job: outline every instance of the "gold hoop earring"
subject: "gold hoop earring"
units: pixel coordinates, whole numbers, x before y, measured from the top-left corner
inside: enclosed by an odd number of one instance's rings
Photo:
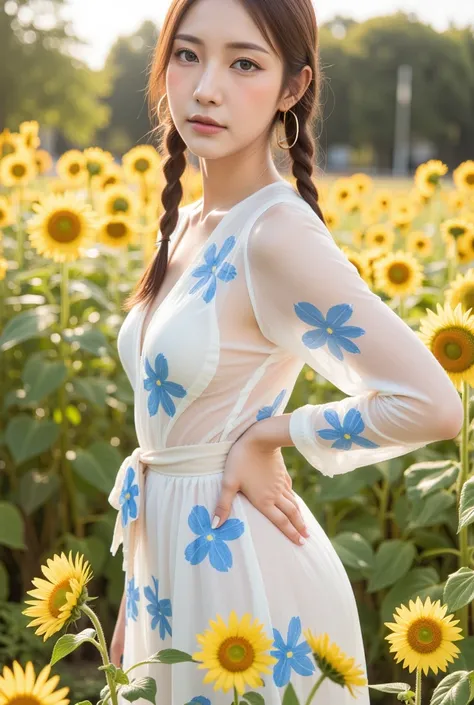
[[[288,146],[284,146],[281,142],[280,140],[277,140],[278,145],[283,149],[288,150],[292,148],[296,143],[298,139],[299,135],[299,121],[297,116],[293,110],[289,109],[288,111],[285,111],[283,125],[284,125],[285,133],[286,135],[286,120],[287,112],[291,112],[294,116],[296,121],[296,134],[295,139],[292,145]]]
[[[158,124],[161,124],[162,120],[160,118],[160,110],[161,104],[163,100],[167,95],[168,94],[164,93],[159,102],[157,108]]]

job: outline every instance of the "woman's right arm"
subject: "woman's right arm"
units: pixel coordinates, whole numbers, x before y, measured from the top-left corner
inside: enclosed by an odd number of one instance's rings
[[[110,652],[110,657],[113,664],[117,667],[121,667],[122,665],[121,660],[123,655],[125,630],[125,618],[126,596],[124,591],[122,598],[116,623],[111,643]]]

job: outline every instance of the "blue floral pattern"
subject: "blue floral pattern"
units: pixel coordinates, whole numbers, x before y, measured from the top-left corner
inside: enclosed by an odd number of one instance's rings
[[[309,302],[299,302],[293,306],[297,316],[306,323],[314,327],[314,329],[306,332],[302,337],[302,341],[306,347],[313,349],[319,348],[327,344],[330,353],[341,362],[344,357],[342,350],[355,354],[360,353],[359,347],[349,339],[359,337],[366,332],[360,327],[344,325],[352,315],[353,307],[349,304],[341,304],[332,306],[328,311],[326,319],[318,308]]]
[[[199,705],[211,705],[211,702],[207,697],[203,696],[195,696],[188,702],[192,703],[196,703]]]
[[[203,294],[203,299],[207,304],[213,299],[216,293],[217,282],[217,278],[226,282],[233,280],[237,275],[237,271],[234,265],[224,261],[227,256],[236,244],[236,239],[233,235],[227,237],[218,254],[216,243],[212,243],[204,252],[204,257],[205,263],[195,268],[192,272],[192,276],[199,278],[198,282],[192,287],[189,293],[191,294],[200,289],[204,286],[208,285]]]
[[[119,503],[121,507],[122,515],[122,526],[126,527],[130,519],[133,520],[137,518],[138,510],[137,499],[139,495],[139,489],[138,484],[134,482],[135,478],[135,472],[133,467],[129,466],[124,481],[119,499]]]
[[[146,609],[152,617],[151,626],[152,630],[156,629],[158,624],[160,637],[164,641],[167,632],[170,636],[172,633],[171,627],[167,618],[172,616],[171,602],[170,599],[158,599],[159,583],[157,578],[152,575],[153,587],[147,585],[144,589],[144,594],[150,604],[148,604]]]
[[[167,415],[171,417],[175,414],[176,408],[171,396],[183,398],[187,393],[183,386],[167,379],[169,372],[167,359],[163,353],[159,353],[156,357],[155,361],[154,370],[151,366],[149,361],[145,356],[145,368],[148,376],[144,380],[144,389],[150,393],[147,404],[150,416],[156,415],[161,404]]]
[[[332,409],[325,409],[323,416],[333,428],[331,429],[322,429],[317,431],[318,435],[325,440],[335,440],[331,447],[340,450],[350,450],[353,443],[365,448],[375,448],[380,446],[376,443],[359,435],[365,430],[365,425],[359,410],[352,408],[346,413],[342,425],[339,419],[337,412]]]
[[[279,393],[272,404],[272,405],[262,407],[258,412],[256,417],[257,421],[273,416],[276,412],[280,404],[281,403],[286,392],[286,389],[282,389]]]
[[[139,587],[135,585],[135,578],[133,575],[132,578],[128,580],[127,584],[126,597],[126,619],[132,619],[137,622],[138,614],[138,602],[140,598],[139,593]]]
[[[225,542],[239,538],[244,532],[244,524],[239,518],[230,518],[217,528],[212,530],[210,516],[206,507],[202,505],[195,505],[190,512],[188,519],[189,528],[199,537],[186,546],[185,557],[193,566],[201,563],[208,555],[212,567],[221,572],[227,572],[233,565],[232,554]]]
[[[291,618],[288,627],[286,644],[281,634],[277,629],[273,628],[274,642],[276,649],[271,651],[270,654],[278,659],[273,668],[273,678],[275,683],[278,687],[285,686],[290,681],[291,671],[293,669],[298,674],[302,676],[309,676],[313,674],[315,670],[315,666],[312,660],[307,656],[312,650],[305,639],[298,644],[301,634],[301,619],[295,616]]]

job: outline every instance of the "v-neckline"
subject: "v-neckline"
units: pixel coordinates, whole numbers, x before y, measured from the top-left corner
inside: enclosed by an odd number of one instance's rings
[[[284,185],[287,188],[292,188],[290,184],[285,180],[280,180],[267,185],[259,189],[235,204],[228,210],[200,247],[188,265],[183,271],[159,305],[152,314],[145,331],[143,331],[143,328],[148,307],[139,310],[139,322],[137,336],[137,341],[138,359],[140,366],[143,360],[143,353],[148,332],[152,325],[158,313],[176,290],[188,273],[191,268],[202,255],[205,248],[209,247],[216,234],[236,209],[242,206],[255,196],[273,187]],[[184,214],[183,226],[179,231],[174,245],[169,254],[168,263],[175,251],[188,228],[191,213],[192,213],[202,200],[202,197],[193,203],[189,204],[189,211]],[[143,344],[141,347],[141,341],[143,333]]]

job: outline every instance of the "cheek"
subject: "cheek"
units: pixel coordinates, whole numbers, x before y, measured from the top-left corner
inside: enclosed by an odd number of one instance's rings
[[[278,88],[275,79],[269,76],[262,76],[261,80],[242,82],[239,91],[239,102],[242,108],[249,111],[255,116],[261,116],[262,120],[267,121],[268,115],[273,114],[276,101]]]

